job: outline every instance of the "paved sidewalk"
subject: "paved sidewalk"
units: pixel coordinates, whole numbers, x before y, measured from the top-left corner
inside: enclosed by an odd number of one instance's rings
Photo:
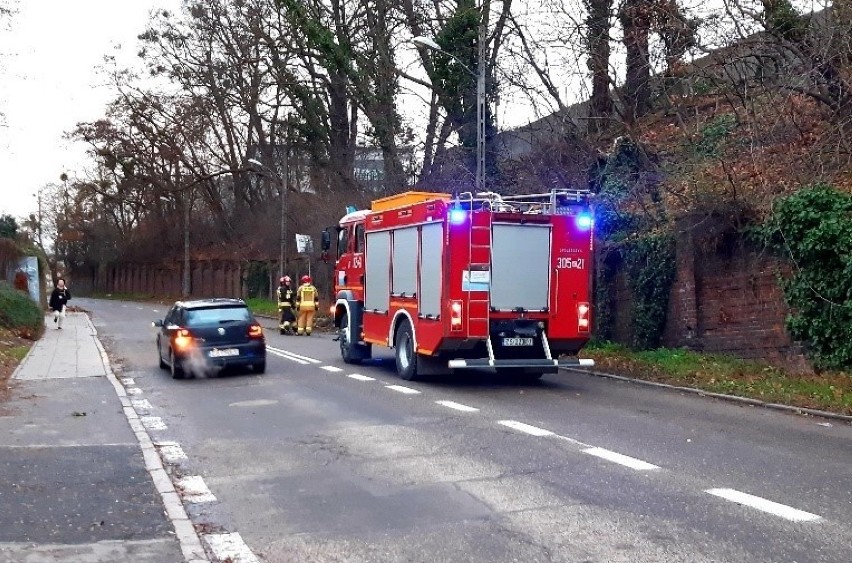
[[[102,563],[113,562],[166,563],[187,561],[187,551],[176,535],[176,524],[166,516],[163,500],[149,472],[151,463],[139,442],[143,439],[125,414],[123,389],[108,369],[93,326],[85,314],[71,313],[60,331],[48,316],[45,320],[47,329],[14,374],[13,391],[0,419],[0,563]]]

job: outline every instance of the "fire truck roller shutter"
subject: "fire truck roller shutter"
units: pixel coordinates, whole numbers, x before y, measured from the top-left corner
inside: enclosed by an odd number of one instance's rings
[[[443,248],[443,225],[439,223],[423,225],[421,234],[420,265],[419,312],[425,317],[438,317],[441,312],[441,292],[443,276],[442,268]]]
[[[514,224],[494,223],[493,229],[491,288],[491,308],[504,311],[513,310],[520,307],[526,310],[541,310],[549,307],[549,278],[551,246],[551,229],[549,225]]]
[[[366,254],[365,283],[365,310],[387,312],[389,308],[390,262],[390,234],[387,230],[381,232],[369,233],[365,236],[367,241]]]
[[[393,261],[391,293],[396,296],[414,297],[416,290],[418,235],[417,226],[393,230]]]

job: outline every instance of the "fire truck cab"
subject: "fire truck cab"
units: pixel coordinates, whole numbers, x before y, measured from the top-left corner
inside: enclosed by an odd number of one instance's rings
[[[593,361],[576,359],[576,355],[590,338],[592,318],[591,301],[593,222],[588,191],[556,191],[544,194],[502,197],[495,193],[450,195],[437,193],[408,192],[374,201],[369,210],[352,211],[343,217],[336,228],[324,231],[323,248],[329,251],[334,233],[337,239],[333,314],[343,360],[354,364],[370,357],[373,345],[394,348],[397,370],[402,379],[411,379],[461,369],[522,373],[531,378],[555,372],[562,366],[593,366]]]

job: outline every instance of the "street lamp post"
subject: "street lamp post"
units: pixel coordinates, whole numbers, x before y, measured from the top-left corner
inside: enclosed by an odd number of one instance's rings
[[[485,52],[486,30],[485,22],[480,19],[478,30],[477,72],[475,72],[462,62],[459,58],[443,49],[431,37],[417,36],[412,39],[413,43],[444,54],[450,57],[465,69],[477,82],[477,137],[476,170],[475,184],[477,192],[484,192],[485,155],[486,117],[486,101]]]

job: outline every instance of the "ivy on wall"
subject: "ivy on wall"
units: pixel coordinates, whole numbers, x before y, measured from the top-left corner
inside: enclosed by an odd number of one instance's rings
[[[631,317],[633,332],[631,346],[640,349],[658,348],[665,327],[669,296],[676,270],[674,237],[664,232],[664,227],[668,222],[659,200],[658,186],[660,178],[649,158],[637,144],[627,138],[620,138],[616,142],[612,153],[608,155],[598,183],[600,187],[595,211],[597,236],[601,243],[602,254],[597,263],[598,268],[594,293],[596,317],[594,337],[603,341],[612,340],[614,336],[615,303],[614,294],[618,270],[623,266],[633,298]]]
[[[771,218],[754,231],[758,239],[793,264],[793,276],[780,282],[787,303],[791,311],[786,320],[786,326],[791,338],[805,343],[808,354],[817,369],[847,369],[852,367],[852,196],[825,185],[814,185],[776,202]]]
[[[670,291],[675,278],[676,269],[675,250],[675,241],[673,235],[652,233],[632,240],[626,245],[624,253],[628,282],[633,298],[631,315],[633,326],[633,340],[631,344],[635,349],[645,350],[659,347],[666,322]]]

